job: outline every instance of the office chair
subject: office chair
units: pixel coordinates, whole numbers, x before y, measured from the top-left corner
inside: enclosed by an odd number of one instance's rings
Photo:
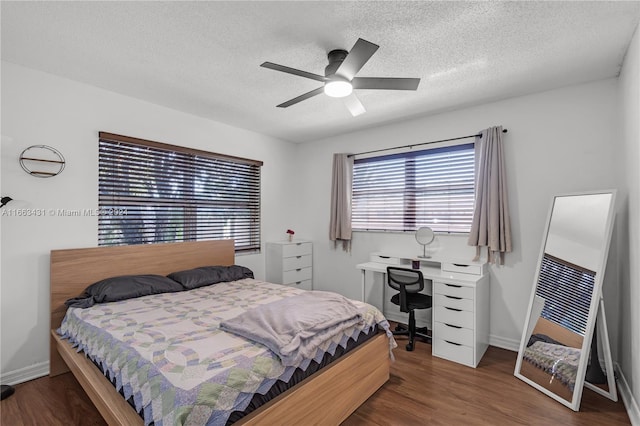
[[[391,297],[391,302],[399,306],[401,312],[409,312],[409,320],[407,328],[400,326],[393,331],[393,335],[407,335],[409,338],[409,342],[406,346],[406,351],[412,351],[414,347],[414,340],[415,336],[423,337],[431,343],[431,338],[427,333],[427,328],[416,329],[414,309],[427,309],[432,307],[432,297],[428,295],[420,293],[424,288],[424,278],[421,270],[416,270],[389,266],[387,269],[387,281],[389,286],[400,292]]]

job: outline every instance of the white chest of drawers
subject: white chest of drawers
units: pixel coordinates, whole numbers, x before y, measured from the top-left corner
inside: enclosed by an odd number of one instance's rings
[[[312,290],[312,243],[309,241],[299,241],[266,242],[266,280],[273,283],[282,284],[306,290]]]
[[[489,287],[488,278],[484,277],[470,285],[461,282],[433,281],[433,328],[432,355],[447,359],[476,368],[488,346],[489,336]]]

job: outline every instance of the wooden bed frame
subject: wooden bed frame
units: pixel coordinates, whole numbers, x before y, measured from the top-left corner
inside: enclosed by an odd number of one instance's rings
[[[563,344],[577,349],[581,349],[583,344],[583,336],[580,335],[555,323],[544,318],[540,317],[537,322],[532,334],[544,334]]]
[[[68,341],[60,339],[55,331],[60,325],[66,311],[65,301],[82,293],[87,286],[99,280],[113,276],[133,274],[153,274],[166,275],[175,271],[210,265],[232,265],[236,261],[233,240],[209,241],[55,250],[51,251],[51,300],[50,377],[71,371],[109,425],[143,425],[142,419],[94,364],[70,345]],[[293,424],[303,422],[313,424],[339,424],[344,420],[389,379],[389,347],[386,335],[381,333],[345,355],[240,420],[237,424],[248,425]]]

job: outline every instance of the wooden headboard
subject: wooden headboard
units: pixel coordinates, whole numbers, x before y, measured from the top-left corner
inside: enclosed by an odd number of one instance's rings
[[[150,274],[166,275],[172,272],[203,266],[218,265],[229,266],[235,263],[234,240],[218,240],[216,241],[206,241],[98,247],[74,249],[52,250],[50,260],[50,302],[51,306],[50,329],[57,329],[60,325],[67,309],[64,303],[67,299],[80,295],[87,286],[102,279],[119,275]],[[50,339],[50,374],[55,375],[68,370],[57,352],[53,339]]]
[[[540,317],[533,331],[533,334],[544,334],[563,344],[574,348],[581,349],[583,344],[583,338],[582,336],[567,329],[555,323],[544,318]]]

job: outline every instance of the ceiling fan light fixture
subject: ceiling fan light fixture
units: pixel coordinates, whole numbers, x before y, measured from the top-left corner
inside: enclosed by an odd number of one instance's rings
[[[336,79],[326,82],[324,86],[324,91],[326,95],[331,97],[340,98],[348,96],[353,92],[353,88],[350,82],[343,80]]]
[[[323,93],[330,97],[341,98],[353,116],[359,115],[365,112],[364,107],[354,93],[354,89],[383,90],[417,90],[420,80],[419,78],[371,77],[358,77],[357,74],[380,46],[359,38],[350,51],[339,49],[332,50],[327,54],[328,64],[324,70],[324,76],[269,62],[261,63],[262,67],[321,82],[322,86],[282,103],[276,106],[280,108],[286,108],[305,100]]]

